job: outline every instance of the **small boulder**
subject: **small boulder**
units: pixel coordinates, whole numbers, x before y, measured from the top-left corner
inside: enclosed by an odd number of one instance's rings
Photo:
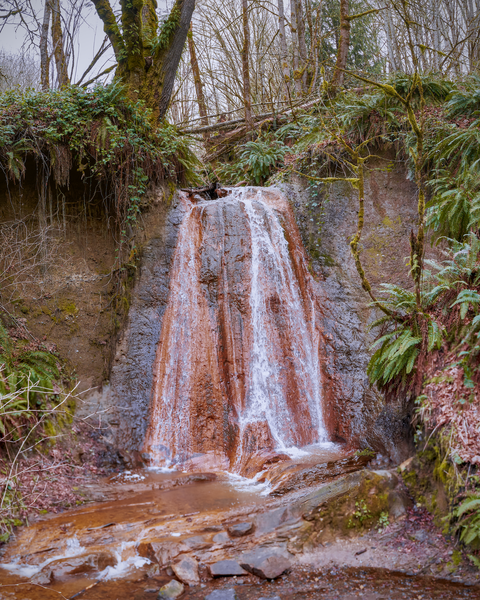
[[[215,590],[213,591],[205,597],[205,600],[238,600],[237,596],[234,589],[226,589],[222,590]]]
[[[239,565],[237,561],[230,559],[222,560],[210,565],[209,566],[210,574],[214,577],[221,577],[236,576],[247,575],[247,572]]]
[[[173,571],[177,577],[181,582],[190,586],[198,585],[200,581],[198,569],[198,562],[194,558],[190,557],[184,557],[176,563],[172,565]]]
[[[222,544],[227,543],[230,539],[228,533],[224,531],[222,531],[214,536],[213,538],[213,542],[217,544]]]
[[[169,583],[160,588],[158,596],[157,595],[158,600],[167,599],[173,599],[177,598],[183,594],[184,590],[184,586],[179,582],[175,580],[171,580]]]
[[[249,534],[253,532],[254,526],[252,522],[243,522],[228,526],[227,529],[228,532],[231,537],[242,537]]]
[[[291,567],[291,562],[289,553],[279,548],[259,548],[253,551],[245,553],[239,560],[240,566],[249,572],[263,579],[274,579],[278,577]]]
[[[142,541],[137,548],[138,555],[147,558],[153,562],[157,562],[161,566],[165,565],[182,553],[190,552],[192,548],[181,542],[165,541],[167,542],[154,542]]]

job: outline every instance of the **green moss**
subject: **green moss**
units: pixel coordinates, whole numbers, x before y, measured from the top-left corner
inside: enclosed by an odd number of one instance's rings
[[[57,436],[65,429],[71,425],[75,409],[75,401],[71,396],[62,406],[63,410],[56,413],[50,418],[44,421],[43,426],[43,436],[47,448],[55,445]]]
[[[76,303],[72,300],[67,299],[59,301],[58,306],[61,311],[66,315],[71,316],[75,316],[77,315],[79,311],[75,304]]]
[[[461,552],[458,550],[454,550],[452,556],[452,561],[455,566],[457,566],[461,564],[463,558]]]
[[[169,180],[168,184],[169,192],[166,198],[166,202],[167,206],[171,206],[172,201],[175,195],[176,189],[177,189],[175,183]]]
[[[425,507],[434,517],[434,522],[441,528],[444,535],[452,534],[452,526],[456,524],[455,511],[460,499],[464,497],[466,480],[470,490],[478,484],[468,479],[468,466],[456,464],[450,459],[451,451],[448,435],[440,432],[429,438],[428,444],[422,450],[417,452],[416,456],[407,469],[402,472],[403,479],[410,493],[419,506]]]

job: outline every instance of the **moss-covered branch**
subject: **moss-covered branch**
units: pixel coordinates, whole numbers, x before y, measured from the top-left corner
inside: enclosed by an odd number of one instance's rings
[[[104,26],[104,31],[108,37],[112,45],[116,59],[119,62],[125,58],[125,44],[113,11],[108,0],[92,0],[97,13],[102,21]]]

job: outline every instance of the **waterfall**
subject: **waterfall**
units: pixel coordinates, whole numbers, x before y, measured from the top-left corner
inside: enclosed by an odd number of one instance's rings
[[[241,472],[250,455],[272,452],[288,454],[298,448],[328,441],[322,414],[322,394],[320,364],[320,333],[316,325],[316,301],[313,282],[292,212],[288,202],[278,190],[255,188],[232,189],[227,197],[211,201],[191,202],[186,194],[180,196],[187,208],[181,225],[173,262],[169,297],[156,357],[150,422],[145,439],[144,452],[153,464],[166,465],[181,464],[189,468],[220,468]]]

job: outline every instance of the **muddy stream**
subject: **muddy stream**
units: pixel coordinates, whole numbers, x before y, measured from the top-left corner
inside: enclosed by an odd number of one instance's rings
[[[212,577],[211,566],[230,558],[240,564],[244,555],[259,547],[273,549],[288,553],[287,544],[302,524],[300,513],[311,499],[312,491],[303,489],[272,497],[273,485],[267,480],[260,482],[225,473],[202,473],[162,472],[149,469],[124,472],[90,487],[88,493],[100,501],[57,515],[45,515],[21,530],[8,548],[0,568],[0,598],[20,600],[63,598],[138,600],[157,599],[161,588],[176,578],[170,567],[186,556],[194,558],[198,565],[198,583],[184,586],[182,598],[203,600],[215,591],[227,594],[211,597],[224,600],[316,598],[346,599],[355,598],[387,599],[414,598],[480,598],[480,586],[467,586],[447,580],[414,574],[418,568],[417,559],[400,569],[374,568],[363,546],[369,547],[370,554],[379,551],[372,561],[382,567],[387,563],[381,541],[365,536],[357,540],[342,540],[338,543],[325,544],[318,552],[291,558],[289,566],[279,577],[269,580],[247,572],[236,576]],[[338,448],[326,450],[320,471],[324,474],[317,479],[317,492],[338,481],[338,466],[352,461]],[[293,465],[305,472],[319,468],[320,451],[312,458],[285,466],[282,471],[287,473]],[[348,554],[355,566],[342,558],[342,551]]]

